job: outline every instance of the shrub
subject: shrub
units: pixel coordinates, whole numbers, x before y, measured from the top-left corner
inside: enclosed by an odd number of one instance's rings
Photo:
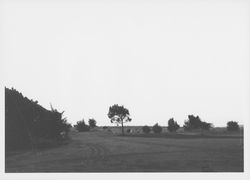
[[[210,123],[209,123],[202,121],[201,120],[199,116],[190,115],[189,114],[188,119],[189,120],[185,121],[184,126],[184,130],[193,130],[198,129],[209,130],[213,125]]]
[[[238,122],[234,121],[230,121],[228,122],[227,123],[227,130],[230,131],[238,131],[239,129],[239,127]]]
[[[205,130],[209,130],[212,126],[212,124],[210,123],[205,122],[201,122],[201,129]]]
[[[149,126],[146,125],[142,127],[142,131],[146,134],[150,133],[151,130]]]
[[[184,129],[186,130],[199,129],[201,126],[201,121],[199,117],[200,116],[196,116],[196,117],[193,115],[188,115],[188,120],[184,122]]]
[[[59,112],[51,106],[51,110],[47,110],[37,103],[39,101],[34,101],[29,99],[13,88],[11,89],[5,88],[5,144],[6,150],[23,149],[34,147],[34,142],[38,139],[45,142],[45,141],[53,142],[50,140],[57,141],[61,141],[61,137],[60,133],[63,132],[67,133],[70,129],[70,125],[64,117],[63,119],[63,112]],[[36,144],[40,143],[37,140]]]
[[[172,132],[176,132],[180,127],[176,121],[175,122],[173,118],[171,118],[170,120],[169,118],[168,124],[168,128],[167,126],[168,130],[168,131]]]
[[[161,133],[162,131],[162,127],[157,124],[159,123],[156,123],[152,128],[153,132],[156,133]]]
[[[92,118],[90,120],[89,118],[88,124],[89,122],[89,127],[92,128],[96,127],[96,120]]]
[[[76,123],[75,127],[79,132],[84,132],[89,131],[90,127],[87,125],[85,123],[84,119],[82,120],[77,122],[77,125]]]

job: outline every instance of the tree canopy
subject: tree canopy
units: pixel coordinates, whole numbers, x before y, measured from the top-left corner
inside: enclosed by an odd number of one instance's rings
[[[90,118],[88,122],[89,123],[89,127],[92,128],[96,127],[96,123],[97,123],[95,119],[91,118]]]
[[[168,122],[168,128],[167,126],[168,130],[168,131],[172,132],[176,132],[180,127],[178,123],[176,121],[175,122],[173,118],[170,118]]]
[[[234,121],[230,121],[228,122],[227,123],[227,130],[230,131],[235,131],[239,130],[239,127],[238,122]]]
[[[157,122],[152,128],[153,132],[158,134],[162,132],[162,128]]]
[[[122,133],[124,136],[124,131],[123,124],[126,122],[130,122],[132,119],[130,117],[129,110],[127,109],[123,106],[121,105],[120,107],[118,104],[114,104],[114,105],[109,107],[108,117],[110,118],[111,122],[111,123],[115,123],[120,124],[122,125]]]
[[[201,120],[199,116],[189,115],[188,116],[188,120],[184,122],[184,129],[187,130],[201,129],[205,130],[209,130],[213,125],[210,123],[209,123],[202,121]]]

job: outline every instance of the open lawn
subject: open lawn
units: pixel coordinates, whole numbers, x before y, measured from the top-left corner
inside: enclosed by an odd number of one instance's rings
[[[133,136],[133,135],[123,137],[115,135],[111,132],[98,130],[93,132],[77,132],[73,130],[70,134],[72,140],[69,144],[54,148],[48,149],[7,153],[5,161],[5,168],[6,172],[215,172],[243,172],[243,136],[238,136],[226,137],[220,136],[211,138],[200,136],[185,138],[185,135],[158,137]]]

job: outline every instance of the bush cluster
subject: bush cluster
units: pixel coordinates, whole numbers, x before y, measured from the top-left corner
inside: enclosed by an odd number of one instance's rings
[[[157,122],[152,128],[153,132],[156,133],[161,133],[162,131],[162,127],[160,125],[159,126]]]
[[[186,130],[190,130],[201,129],[208,130],[213,126],[211,125],[213,124],[202,121],[201,120],[199,116],[189,115],[188,118],[188,120],[184,122],[184,129]]]
[[[90,130],[90,126],[86,124],[85,123],[84,119],[80,121],[77,121],[76,125],[73,126],[75,127],[77,131],[81,132],[85,132]]]
[[[174,120],[172,117],[170,120],[169,118],[168,124],[168,128],[167,126],[168,130],[168,131],[172,132],[176,132],[180,127],[178,123],[175,121]]]
[[[142,131],[146,134],[150,133],[151,130],[149,126],[146,125],[142,127]]]
[[[227,124],[227,130],[230,131],[238,131],[239,130],[239,126],[237,122],[233,121],[229,121]]]
[[[90,120],[89,118],[88,124],[89,122],[89,127],[92,128],[96,127],[97,126],[96,123],[97,123],[95,119],[91,118]]]
[[[29,99],[16,90],[12,88],[12,89],[5,88],[5,144],[6,150],[29,148],[34,146],[35,141],[37,145],[38,140],[45,141],[51,140],[58,141],[62,139],[61,133],[63,132],[68,133],[71,126],[64,117],[62,119],[63,112],[61,113],[59,112],[51,106],[51,110],[48,110],[39,105],[37,101],[34,101]]]

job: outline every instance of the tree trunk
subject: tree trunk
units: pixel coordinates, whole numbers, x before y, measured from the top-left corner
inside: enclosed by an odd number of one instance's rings
[[[122,134],[124,137],[124,129],[123,124],[123,120],[121,121],[122,127]]]

